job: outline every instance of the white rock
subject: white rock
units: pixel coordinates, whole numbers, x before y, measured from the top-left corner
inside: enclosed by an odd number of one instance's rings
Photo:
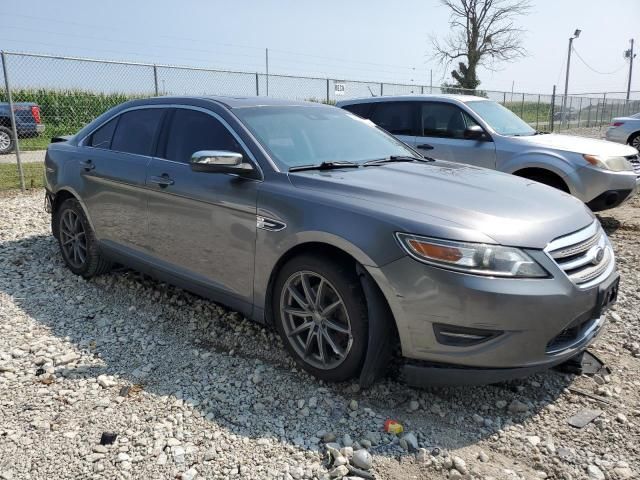
[[[529,436],[525,439],[527,439],[527,441],[531,446],[535,447],[539,445],[541,441],[541,438],[538,436]]]
[[[463,475],[465,475],[468,473],[468,469],[466,465],[466,463],[461,457],[455,456],[452,459],[454,468]]]
[[[589,465],[587,468],[587,471],[589,479],[594,480],[605,480],[605,476],[603,472],[597,466],[593,465]]]
[[[181,474],[181,480],[191,480],[195,479],[198,474],[197,470],[193,467]]]
[[[370,453],[365,449],[361,449],[354,452],[351,462],[355,467],[365,470],[369,470],[373,463],[373,459]]]
[[[70,353],[60,356],[56,359],[55,364],[58,366],[62,366],[77,361],[80,357],[79,355],[74,352],[70,352]]]

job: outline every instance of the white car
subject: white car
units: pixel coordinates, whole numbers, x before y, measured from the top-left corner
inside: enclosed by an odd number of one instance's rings
[[[606,138],[611,141],[630,145],[640,151],[640,112],[626,117],[618,117],[613,119],[606,132]]]
[[[494,169],[540,182],[570,193],[584,202],[594,211],[613,208],[634,196],[640,183],[640,159],[636,148],[605,141],[574,136],[537,132],[515,114],[498,103],[480,97],[460,95],[411,95],[367,98],[341,101],[336,105],[368,119],[426,155],[440,159]]]

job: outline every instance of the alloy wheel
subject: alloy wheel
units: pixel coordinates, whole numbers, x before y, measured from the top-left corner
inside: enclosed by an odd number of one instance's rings
[[[60,234],[60,242],[66,258],[71,265],[76,268],[82,267],[86,261],[87,253],[86,233],[82,222],[77,213],[72,210],[67,210],[62,213],[59,232]]]
[[[640,150],[640,135],[636,135],[632,140],[630,145],[638,150]]]
[[[11,144],[11,139],[10,135],[6,132],[4,131],[0,131],[0,152],[3,151],[8,150]]]
[[[295,351],[308,364],[318,369],[327,370],[335,368],[345,361],[353,343],[350,320],[345,303],[335,287],[322,275],[309,271],[302,271],[292,274],[283,286],[280,302],[280,312],[285,333]]]

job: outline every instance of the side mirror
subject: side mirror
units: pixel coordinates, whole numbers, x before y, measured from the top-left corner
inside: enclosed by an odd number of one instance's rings
[[[488,139],[484,130],[478,125],[471,125],[465,129],[464,134],[464,139],[471,140],[475,140],[479,141]]]
[[[215,173],[232,173],[242,175],[253,171],[253,165],[243,162],[243,155],[237,152],[210,150],[196,151],[192,156],[190,161],[191,169],[196,172]]]

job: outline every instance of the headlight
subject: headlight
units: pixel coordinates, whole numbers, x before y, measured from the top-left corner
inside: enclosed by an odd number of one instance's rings
[[[610,156],[590,155],[586,154],[582,156],[587,162],[594,166],[605,170],[618,171],[633,171],[633,168],[629,161],[623,156]]]
[[[459,242],[424,237],[402,233],[397,233],[397,237],[400,243],[410,256],[422,262],[447,269],[479,275],[520,278],[536,278],[547,277],[548,273],[526,253],[518,248],[506,247],[497,245]]]

